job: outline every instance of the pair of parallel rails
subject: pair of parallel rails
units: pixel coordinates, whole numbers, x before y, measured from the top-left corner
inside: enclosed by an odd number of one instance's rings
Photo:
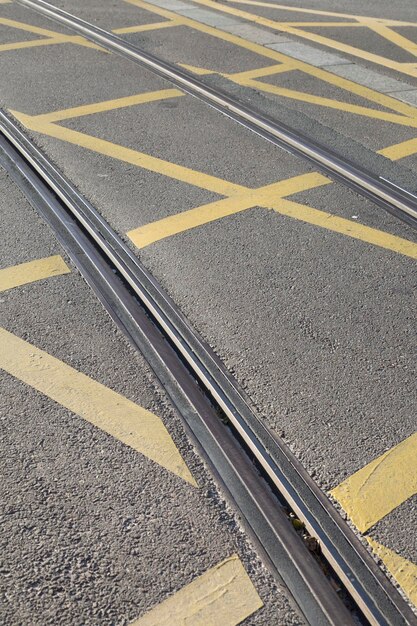
[[[243,392],[213,352],[190,325],[170,298],[127,246],[96,210],[53,165],[31,141],[10,116],[0,110],[0,162],[53,229],[60,242],[119,327],[145,356],[182,416],[187,430],[243,517],[244,523],[273,573],[287,585],[309,624],[339,626],[360,623],[397,626],[417,624],[415,614],[387,579],[362,544],[283,442],[272,433],[255,414]],[[147,68],[276,145],[310,161],[326,175],[348,186],[417,229],[417,198],[413,194],[343,158],[292,129],[265,116],[219,90],[208,86],[187,72],[107,32],[41,0],[17,0],[22,4],[67,26],[90,40]],[[320,547],[320,559],[313,556],[291,524],[290,512],[298,518]],[[344,591],[339,595],[329,578],[341,583]],[[330,576],[323,574],[323,559],[330,567]]]

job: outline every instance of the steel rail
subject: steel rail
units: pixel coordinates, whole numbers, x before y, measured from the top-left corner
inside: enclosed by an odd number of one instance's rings
[[[249,533],[267,564],[281,582],[283,578],[308,622],[320,626],[356,626],[351,613],[342,602],[299,536],[294,530],[284,509],[247,454],[242,454],[241,444],[219,418],[218,409],[200,386],[192,371],[178,358],[178,354],[149,313],[136,296],[125,284],[112,260],[76,217],[77,194],[73,188],[62,189],[57,197],[62,181],[55,181],[52,188],[50,184],[54,176],[54,170],[45,171],[38,159],[39,153],[9,126],[7,130],[0,124],[0,163],[24,192],[30,202],[52,228],[63,247],[118,326],[126,335],[136,349],[140,350],[160,380],[191,431],[191,435],[233,502],[241,512]],[[64,203],[61,199],[69,193]]]
[[[318,489],[283,443],[273,437],[269,431],[252,412],[243,394],[220,362],[190,326],[169,298],[121,239],[98,213],[63,177],[4,112],[0,112],[0,130],[63,203],[99,249],[114,266],[177,350],[200,383],[227,416],[236,431],[293,510],[304,523],[310,534],[317,538],[324,555],[345,586],[357,605],[371,624],[385,625],[416,624],[413,613],[385,577],[350,529],[345,525],[324,494]]]
[[[110,32],[104,30],[42,0],[16,0],[21,4],[31,8],[40,13],[71,28],[88,39],[143,66],[168,80],[187,93],[205,102],[223,114],[227,116],[271,142],[311,162],[325,174],[351,188],[417,229],[417,196],[383,177],[373,173],[348,160],[284,124],[264,115],[222,91],[209,86],[183,69],[137,47]]]

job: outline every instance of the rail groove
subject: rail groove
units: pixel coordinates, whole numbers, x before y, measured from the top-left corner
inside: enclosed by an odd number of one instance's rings
[[[372,624],[397,626],[417,623],[411,609],[391,585],[351,530],[345,524],[327,498],[316,486],[282,441],[274,437],[252,411],[247,400],[231,376],[132,252],[95,209],[58,171],[4,112],[0,112],[0,161],[53,228],[64,247],[114,319],[135,346],[143,352],[180,412],[203,453],[246,520],[247,525],[261,546],[271,567],[282,577],[309,623],[338,626],[352,624],[352,617],[322,573],[318,565],[302,544],[268,485],[260,480],[251,460],[217,417],[219,408],[230,421],[231,427],[293,511],[304,523],[309,533],[318,540],[323,554],[368,622]]]
[[[219,89],[209,86],[183,69],[137,47],[110,32],[104,30],[42,0],[17,0],[17,2],[69,27],[86,38],[143,66],[174,84],[185,92],[203,101],[222,113],[271,142],[311,162],[321,171],[334,180],[342,183],[415,228],[417,228],[417,196],[387,179],[367,170],[289,127],[271,118],[261,114],[251,107],[228,95]]]

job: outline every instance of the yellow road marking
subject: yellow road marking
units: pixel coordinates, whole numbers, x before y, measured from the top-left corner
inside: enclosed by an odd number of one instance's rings
[[[66,274],[72,272],[60,255],[50,256],[50,257],[24,263],[10,267],[0,269],[0,292],[54,276]]]
[[[262,206],[266,208],[280,207],[280,199],[284,196],[331,183],[331,181],[320,174],[313,173],[298,176],[256,189],[248,190],[241,195],[231,197],[170,216],[130,231],[127,234],[132,241],[137,247],[142,248],[162,239],[237,213],[255,206]]]
[[[67,142],[142,168],[181,181],[218,194],[228,196],[239,194],[247,188],[200,172],[119,145],[50,123],[37,120],[36,116],[30,116],[11,111],[20,122],[30,129]]]
[[[360,532],[365,532],[398,506],[417,493],[417,432],[361,469],[337,486],[331,493],[340,504]]]
[[[273,208],[276,212],[334,232],[383,248],[417,260],[417,243],[412,242],[407,240],[344,218],[291,201],[282,199],[279,204],[279,208]]]
[[[61,33],[22,22],[2,17],[0,17],[0,24],[13,28],[46,37],[57,37],[66,36]]]
[[[9,50],[30,47],[37,45],[49,45],[49,43],[71,43],[98,50],[103,52],[107,52],[106,50],[80,36],[74,35],[66,35],[58,32],[17,21],[6,18],[0,17],[0,25],[6,26],[48,38],[52,41],[46,39],[28,42],[14,42],[14,44],[5,44],[1,46],[0,50]],[[4,47],[13,45],[16,47]]]
[[[212,568],[137,620],[130,626],[178,626],[188,624],[192,626],[236,626],[264,605],[246,572],[238,556],[234,555]]]
[[[2,348],[0,352],[0,368],[4,370],[16,378],[37,390],[66,408],[193,485],[197,486],[161,419],[154,414],[41,350],[31,344],[0,328],[0,340]]]
[[[259,90],[276,95],[307,103],[347,112],[370,118],[414,128],[417,128],[417,118],[413,119],[394,113],[380,111],[366,107],[337,100],[314,95],[309,93],[294,90],[254,80],[242,78],[237,81],[233,76],[228,76],[231,80],[245,86],[253,87],[254,89]]]
[[[216,72],[202,68],[196,67],[191,65],[185,64],[180,63],[179,66],[195,74],[200,75],[210,75],[216,73]]]
[[[167,21],[159,22],[148,24],[143,24],[139,25],[113,29],[112,32],[116,34],[123,34],[144,32],[148,31],[157,30],[177,26],[180,24],[175,20],[169,20]]]
[[[126,2],[154,13],[168,19],[177,19],[181,24],[237,46],[279,63],[288,63],[296,69],[323,81],[345,90],[410,118],[417,118],[417,108],[386,95],[322,69],[297,60],[276,51],[213,27],[201,23],[189,18],[181,16],[171,11],[157,7],[142,0],[123,0]],[[236,9],[215,3],[210,4],[210,0],[201,0],[201,3],[218,10],[226,10],[236,11]],[[388,121],[396,123],[401,119],[392,118]],[[256,88],[261,88],[262,82]],[[404,126],[408,123],[401,122]]]
[[[314,28],[331,27],[335,27],[340,28],[338,27],[368,28],[367,24],[363,23],[355,22],[318,22],[320,21],[312,22],[295,22],[285,21],[286,26],[299,27],[309,27]]]
[[[264,26],[321,44],[325,46],[392,69],[417,78],[417,70],[413,68],[405,67],[400,63],[390,59],[344,43],[323,36],[286,25],[286,22],[281,22],[273,20],[245,11],[221,4],[212,0],[193,0],[193,2],[202,5],[227,13]],[[254,6],[257,3],[249,3]],[[370,18],[362,18],[363,21]],[[244,2],[237,2],[241,4]]]
[[[291,12],[303,13],[333,17],[353,19],[360,19],[365,18],[365,16],[355,15],[338,12],[334,12],[307,8],[296,7],[255,0],[230,0],[237,4],[243,4],[255,6],[271,8]],[[393,20],[388,20],[377,18],[381,23],[390,23],[398,25],[414,25],[413,23],[405,22],[401,22]]]
[[[40,120],[35,116],[30,116],[12,111],[18,120],[28,128],[35,131],[137,166],[227,197],[247,195],[248,192],[253,193],[253,207],[260,203],[256,198],[257,191],[155,157],[51,123]],[[417,258],[417,244],[375,229],[299,204],[278,198],[275,204],[269,200],[267,208],[272,208],[278,212],[302,221],[316,225],[413,258]],[[170,231],[179,232],[179,225],[189,219],[189,224],[197,225],[199,209],[192,209],[188,214],[173,216],[172,221],[165,223],[166,232]],[[152,239],[157,240],[157,222],[153,225],[149,225],[149,231],[145,234],[143,226],[137,238],[139,243]],[[200,223],[211,221],[213,212],[213,202],[211,206],[200,207]],[[215,202],[214,210],[220,213],[226,210],[227,215],[231,214],[231,203],[224,201],[224,203]],[[321,185],[331,182],[320,174],[315,173],[309,176],[318,177],[316,181]],[[306,178],[298,177],[289,180],[308,180],[308,174]],[[236,212],[242,210],[236,202]],[[296,193],[296,189],[286,194]],[[302,190],[301,185],[298,191]]]
[[[376,541],[370,537],[367,537],[367,540],[376,554],[381,558],[388,570],[414,605],[417,606],[417,565],[394,552]],[[414,530],[410,529],[410,537]]]
[[[108,111],[112,111],[121,108],[133,106],[145,103],[153,102],[175,97],[181,97],[186,94],[176,89],[165,89],[165,90],[143,93],[131,96],[85,105],[53,112],[36,116],[37,122],[54,122]]]
[[[417,56],[417,43],[414,42],[394,31],[390,28],[384,25],[373,22],[369,22],[369,19],[365,25],[380,36],[385,39],[409,53],[410,55]]]
[[[57,38],[50,38],[34,40],[29,40],[17,42],[12,42],[4,44],[0,44],[0,52],[16,50],[29,48],[42,46],[62,44],[63,43],[67,43],[68,38],[64,37],[60,38],[56,37]]]
[[[295,61],[292,63],[282,63],[261,68],[235,73],[223,74],[223,76],[243,85],[245,80],[253,79],[283,73],[297,69]]]
[[[378,153],[394,161],[415,154],[417,151],[417,137],[409,140],[401,142],[385,148],[378,151]]]

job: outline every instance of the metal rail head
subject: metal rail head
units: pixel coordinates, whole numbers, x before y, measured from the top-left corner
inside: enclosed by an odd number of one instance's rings
[[[280,442],[275,441],[251,411],[234,384],[215,362],[208,350],[158,286],[156,298],[152,295],[157,284],[146,272],[121,240],[98,214],[63,178],[29,142],[18,128],[5,114],[0,114],[0,128],[15,144],[33,166],[68,206],[86,230],[115,265],[128,283],[147,307],[193,370],[198,379],[216,400],[250,448],[262,466],[306,524],[311,533],[318,538],[329,561],[372,624],[404,624],[413,623],[404,603],[395,595],[391,599],[385,589],[379,596],[385,598],[382,609],[369,590],[373,587],[364,584],[365,577],[379,587],[377,567],[368,556],[368,562],[353,549],[354,560],[362,562],[364,578],[354,569],[346,556],[351,548],[348,531],[339,534],[339,544],[329,537],[334,530],[335,523],[320,502],[320,493],[314,492],[300,472],[295,470],[289,454]],[[72,28],[86,37],[147,67],[259,134],[278,145],[285,145],[316,163],[326,172],[352,186],[359,186],[362,194],[379,199],[380,205],[386,204],[412,221],[417,219],[417,203],[410,194],[353,166],[324,148],[313,145],[293,131],[265,118],[221,92],[208,87],[186,72],[125,42],[118,37],[69,14],[41,0],[16,0],[21,4],[28,6]],[[399,617],[395,623],[387,616],[393,612]]]
[[[403,189],[394,183],[363,168],[287,126],[261,114],[253,108],[246,105],[222,91],[209,86],[185,70],[137,47],[117,36],[64,11],[42,0],[16,0],[21,4],[29,7],[71,28],[89,39],[138,63],[168,80],[187,93],[203,101],[247,128],[255,132],[274,144],[285,148],[315,164],[324,174],[348,186],[386,210],[395,215],[413,227],[417,229],[417,199],[415,195]]]

